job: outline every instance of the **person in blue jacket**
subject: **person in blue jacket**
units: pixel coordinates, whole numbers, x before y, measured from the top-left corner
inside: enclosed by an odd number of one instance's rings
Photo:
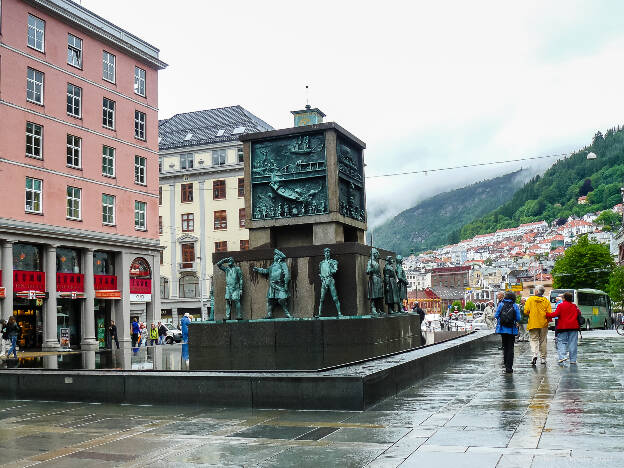
[[[516,296],[513,292],[509,291],[505,293],[503,300],[499,302],[495,316],[496,321],[497,319],[496,333],[501,335],[503,347],[503,353],[505,369],[505,373],[513,373],[513,367],[515,336],[518,335],[518,323],[521,319],[520,309],[516,303]],[[513,306],[514,318],[512,327],[507,324],[503,325],[501,322],[501,314],[503,308],[507,309]]]
[[[188,326],[191,321],[190,318],[189,313],[185,313],[181,320],[180,325],[181,323],[182,339],[182,343],[188,343]]]

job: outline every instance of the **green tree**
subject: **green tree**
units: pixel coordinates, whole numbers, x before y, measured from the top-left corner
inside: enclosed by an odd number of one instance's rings
[[[465,309],[471,311],[472,311],[476,310],[476,306],[473,301],[468,301],[465,306]]]
[[[612,230],[610,231],[616,230],[618,226],[622,225],[622,220],[621,216],[614,212],[610,210],[605,210],[596,218],[595,223],[596,224],[604,226],[608,230]]]
[[[457,308],[457,310],[461,311],[463,308],[461,301],[457,300],[453,302],[452,305],[451,309],[454,310],[456,306]]]
[[[623,310],[624,308],[624,266],[617,266],[613,271],[609,279],[609,282],[607,287],[607,291],[616,308],[616,309]]]
[[[554,288],[592,288],[604,290],[606,287],[611,273],[615,266],[615,264],[611,256],[608,246],[589,240],[586,234],[580,237],[577,243],[566,250],[564,255],[557,260],[552,271]]]

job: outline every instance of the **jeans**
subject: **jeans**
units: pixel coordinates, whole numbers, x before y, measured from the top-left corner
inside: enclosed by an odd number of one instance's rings
[[[137,346],[138,336],[139,335],[132,333],[134,334],[131,334],[132,347],[136,347]]]
[[[16,348],[17,344],[17,336],[11,336],[9,337],[11,344],[11,346],[7,354],[7,356],[11,356],[9,355],[14,354],[14,357],[17,358]]]
[[[158,344],[161,345],[165,344],[165,335],[160,335],[159,338]]]
[[[575,331],[565,331],[557,333],[557,348],[559,360],[560,361],[566,360],[569,353],[569,358],[571,363],[576,363],[577,361],[578,335],[578,331],[574,330]]]
[[[507,334],[503,333],[501,335],[503,347],[503,352],[504,362],[505,368],[509,370],[513,368],[514,353],[515,337],[513,334]]]

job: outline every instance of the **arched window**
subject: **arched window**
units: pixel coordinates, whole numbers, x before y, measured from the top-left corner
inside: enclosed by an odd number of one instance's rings
[[[194,298],[199,297],[199,280],[197,276],[193,275],[186,275],[180,277],[179,282],[179,296],[185,298]]]
[[[132,262],[130,268],[130,278],[136,278],[147,279],[151,278],[151,269],[148,261],[141,257],[136,257]]]
[[[169,289],[169,282],[168,278],[164,277],[160,277],[160,295],[161,299],[168,299],[170,294]]]

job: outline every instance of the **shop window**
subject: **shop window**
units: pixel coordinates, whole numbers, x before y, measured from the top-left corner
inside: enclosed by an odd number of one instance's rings
[[[13,269],[23,271],[42,271],[42,249],[36,245],[16,243],[13,246]]]
[[[57,273],[80,273],[80,258],[81,254],[79,250],[75,249],[63,248],[57,248],[56,253],[56,257]]]
[[[213,182],[213,199],[225,199],[226,197],[226,187],[225,180],[216,180],[214,181]]]
[[[112,253],[100,251],[95,251],[93,255],[94,266],[93,267],[95,275],[114,275],[114,254]]]

